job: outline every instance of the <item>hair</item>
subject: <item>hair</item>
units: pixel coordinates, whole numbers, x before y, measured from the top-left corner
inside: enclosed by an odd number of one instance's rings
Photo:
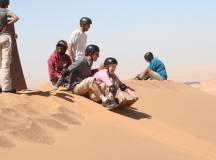
[[[61,46],[65,46],[67,49],[67,42],[64,40],[59,40],[56,45],[56,47]]]
[[[147,52],[146,54],[145,52],[144,58],[145,60],[151,62],[154,57],[152,53],[153,52]]]

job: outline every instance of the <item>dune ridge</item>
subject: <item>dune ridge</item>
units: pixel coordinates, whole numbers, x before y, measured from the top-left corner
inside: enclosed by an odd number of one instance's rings
[[[18,94],[0,94],[0,154],[3,159],[52,159],[86,159],[165,159],[212,160],[216,160],[216,123],[215,119],[216,105],[216,101],[215,96],[205,93],[197,89],[187,85],[171,81],[157,82],[159,81],[141,81],[127,80],[126,83],[137,91],[140,98],[139,101],[129,108],[122,110],[109,111],[98,104],[87,99],[87,98],[71,94],[62,90],[55,96],[48,94],[51,87],[49,83],[42,85],[37,91],[28,91]]]

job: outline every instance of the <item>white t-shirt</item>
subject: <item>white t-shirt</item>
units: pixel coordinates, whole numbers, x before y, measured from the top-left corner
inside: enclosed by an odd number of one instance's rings
[[[85,49],[87,41],[87,35],[83,32],[80,31],[80,29],[78,29],[74,31],[71,35],[69,40],[70,41],[68,42],[73,44],[73,46],[72,50],[74,55],[73,55],[75,59],[76,60],[77,60],[85,56]]]

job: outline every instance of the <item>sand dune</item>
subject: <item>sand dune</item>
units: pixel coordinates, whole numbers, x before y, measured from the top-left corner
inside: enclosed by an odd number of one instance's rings
[[[0,149],[1,159],[8,160],[15,159],[26,160],[47,159],[57,160],[86,159],[112,159],[119,160],[144,159],[153,160],[157,159],[180,160],[216,160],[216,121],[215,117],[216,109],[216,101],[215,96],[208,94],[190,86],[170,81],[163,82],[151,81],[137,81],[129,80],[125,82],[137,91],[140,100],[129,108],[123,110],[108,111],[100,105],[85,98],[62,91],[55,96],[49,95],[50,85],[45,83],[38,91],[28,91],[17,95],[11,94],[0,94]]]
[[[212,95],[216,95],[216,80],[207,80],[199,82],[199,84],[189,84],[195,88],[197,88],[204,92]]]
[[[216,96],[216,80],[209,80],[207,81],[202,81],[200,87],[201,90],[205,92]]]

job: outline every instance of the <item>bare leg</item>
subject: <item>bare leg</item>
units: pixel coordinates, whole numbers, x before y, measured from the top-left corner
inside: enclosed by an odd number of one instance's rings
[[[148,68],[144,69],[144,70],[140,75],[140,79],[142,79],[143,80],[145,75],[149,76],[150,69]]]
[[[144,76],[147,76],[151,78],[152,79],[159,80],[163,80],[163,78],[158,74],[152,70],[148,68],[146,68],[140,75],[140,79],[144,79]]]

